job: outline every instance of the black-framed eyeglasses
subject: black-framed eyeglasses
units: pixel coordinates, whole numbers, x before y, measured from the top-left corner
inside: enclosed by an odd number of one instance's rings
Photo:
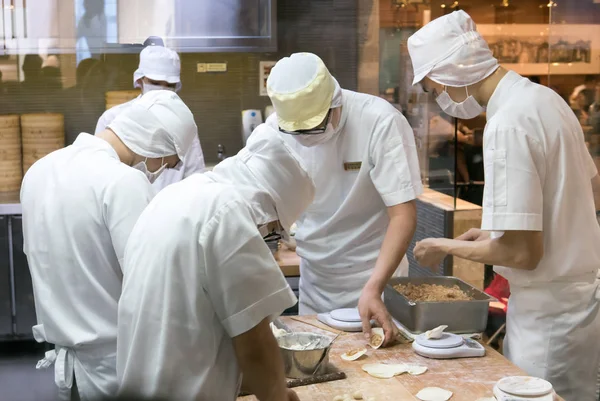
[[[324,122],[323,126],[305,130],[292,131],[288,131],[283,129],[279,126],[279,131],[286,134],[293,135],[317,135],[325,133],[328,125],[331,119],[332,109],[329,109]]]

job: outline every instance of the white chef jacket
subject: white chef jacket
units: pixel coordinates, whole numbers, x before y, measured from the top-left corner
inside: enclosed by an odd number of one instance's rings
[[[235,400],[240,382],[240,373],[231,339],[243,334],[271,315],[278,315],[296,303],[296,299],[252,218],[250,206],[234,187],[213,182],[204,175],[198,174],[170,186],[158,194],[139,218],[126,249],[123,292],[119,306],[118,374],[121,385],[119,394],[182,400]]]
[[[493,231],[495,236],[507,230],[543,231],[544,256],[535,270],[529,271],[496,266],[495,270],[509,281],[511,292],[508,308],[505,354],[510,360],[529,374],[549,380],[558,394],[568,401],[596,400],[596,383],[600,353],[600,344],[596,339],[600,330],[598,269],[600,265],[600,228],[596,222],[591,180],[598,172],[586,148],[581,127],[567,104],[551,89],[535,84],[513,72],[509,72],[499,83],[488,103],[487,112],[488,121],[484,133],[485,183],[483,205],[482,229]]]
[[[314,181],[316,189],[315,200],[298,221],[296,234],[297,252],[302,259],[300,296],[301,310],[311,291],[318,299],[301,313],[322,312],[341,307],[356,307],[360,293],[375,265],[389,222],[386,208],[414,200],[422,191],[419,165],[413,132],[403,115],[384,99],[343,89],[342,99],[343,105],[339,133],[329,141],[313,147],[304,147],[288,134],[280,133],[299,155]],[[277,118],[273,113],[266,122],[278,130]],[[405,259],[403,275],[408,275],[408,266]],[[354,171],[350,163],[358,163],[359,169]]]
[[[32,277],[38,325],[32,328],[37,341],[46,341],[67,352],[65,366],[56,365],[57,372],[65,370],[68,376],[74,370],[82,400],[114,395],[116,391],[116,360],[117,304],[121,291],[122,274],[121,265],[126,243],[137,218],[152,198],[153,190],[144,174],[122,163],[113,148],[105,141],[83,132],[71,146],[55,151],[36,162],[25,175],[21,189],[24,247]]]
[[[532,271],[496,267],[496,271],[509,280],[523,285],[534,282],[557,281],[578,281],[582,276],[595,277],[600,264],[600,227],[596,222],[591,180],[598,172],[585,145],[581,126],[567,104],[551,89],[534,84],[514,72],[509,72],[500,83],[489,102],[487,110],[488,121],[484,133],[485,186],[484,191],[482,229],[493,231],[519,230],[544,231],[544,255],[539,268]]]
[[[177,170],[173,169],[165,169],[152,185],[156,192],[173,183],[181,181],[184,178],[196,173],[203,172],[205,168],[205,164],[203,154],[197,132],[189,150],[184,159],[182,168]],[[115,106],[105,111],[99,119],[96,126],[95,135],[105,130],[112,121],[122,112],[130,107],[134,100]]]

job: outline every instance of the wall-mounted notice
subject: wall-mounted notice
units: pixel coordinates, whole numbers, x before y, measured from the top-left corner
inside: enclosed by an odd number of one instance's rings
[[[261,61],[259,64],[259,92],[260,96],[268,96],[267,91],[267,80],[269,76],[271,70],[276,63],[275,61]]]

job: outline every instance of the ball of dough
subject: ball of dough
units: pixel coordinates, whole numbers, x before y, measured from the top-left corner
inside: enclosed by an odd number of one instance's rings
[[[363,396],[361,392],[359,391],[355,391],[352,395],[353,399],[356,400],[363,400]]]
[[[342,395],[338,395],[334,397],[333,400],[334,401],[344,401],[344,397]]]

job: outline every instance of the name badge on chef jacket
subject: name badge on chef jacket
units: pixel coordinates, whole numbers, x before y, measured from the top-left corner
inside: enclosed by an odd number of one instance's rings
[[[346,171],[359,171],[361,167],[362,163],[363,162],[344,162],[343,164],[345,172]]]

